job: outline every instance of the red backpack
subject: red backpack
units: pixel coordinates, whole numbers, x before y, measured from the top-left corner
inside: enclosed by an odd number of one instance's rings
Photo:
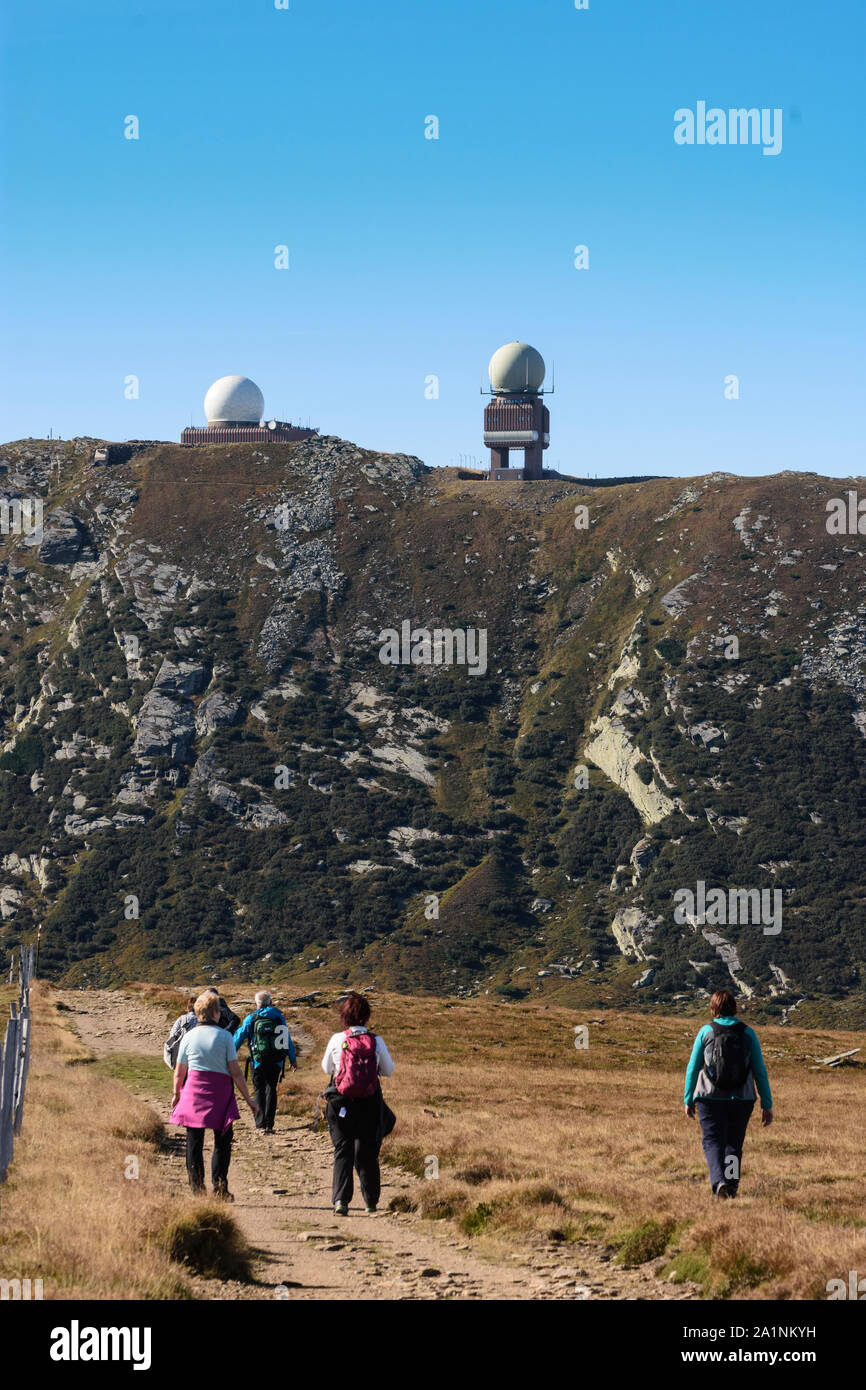
[[[341,1095],[347,1098],[370,1098],[376,1093],[379,1084],[376,1036],[369,1032],[354,1034],[347,1030],[342,1046],[341,1058],[334,1084]]]

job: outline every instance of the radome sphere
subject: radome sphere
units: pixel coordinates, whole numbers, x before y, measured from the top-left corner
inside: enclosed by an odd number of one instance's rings
[[[492,391],[496,394],[534,393],[540,390],[545,377],[545,363],[540,353],[527,343],[515,341],[499,348],[490,360],[488,371]]]
[[[220,426],[241,424],[258,425],[264,413],[264,397],[257,385],[247,377],[236,375],[227,375],[214,382],[207,392],[204,401],[205,414],[209,426]]]

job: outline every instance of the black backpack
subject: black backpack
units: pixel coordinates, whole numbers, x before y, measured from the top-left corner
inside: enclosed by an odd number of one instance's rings
[[[706,1071],[716,1090],[726,1092],[739,1090],[746,1082],[750,1065],[749,1052],[747,1046],[745,1025],[740,1020],[728,1026],[712,1021],[713,1038],[706,1044],[704,1054]]]

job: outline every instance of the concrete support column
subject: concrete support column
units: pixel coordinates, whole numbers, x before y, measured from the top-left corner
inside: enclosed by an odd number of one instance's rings
[[[490,476],[494,476],[496,470],[509,467],[509,447],[491,447],[490,452],[491,457],[490,468]]]
[[[524,455],[524,464],[523,475],[524,479],[541,479],[543,475],[543,445],[541,439],[537,443],[527,448]]]

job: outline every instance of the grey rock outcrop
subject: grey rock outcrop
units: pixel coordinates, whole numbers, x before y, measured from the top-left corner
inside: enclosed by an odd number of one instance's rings
[[[234,817],[239,817],[243,811],[243,805],[240,799],[228,784],[217,781],[209,784],[208,791],[211,802]]]
[[[215,728],[231,725],[236,721],[241,705],[240,699],[220,691],[213,691],[199,705],[195,718],[195,728],[199,737],[205,737],[214,732]]]
[[[47,513],[41,534],[35,531],[31,536],[22,537],[22,543],[26,545],[38,544],[37,558],[40,563],[48,565],[71,565],[84,561],[95,561],[96,554],[80,521],[71,513],[61,509]]]
[[[649,949],[656,929],[662,918],[652,918],[639,907],[627,907],[619,910],[615,915],[611,923],[611,929],[621,953],[628,958],[632,957],[646,961],[650,959]]]
[[[135,755],[141,757],[168,755],[175,762],[180,763],[186,760],[193,735],[194,724],[192,712],[157,689],[153,689],[145,696],[138,718],[138,726],[134,749]]]
[[[189,778],[189,791],[192,792],[209,786],[227,775],[225,768],[219,766],[217,749],[211,746],[197,759]]]
[[[689,727],[688,732],[690,738],[694,741],[701,741],[706,748],[724,741],[724,735],[722,731],[708,721],[702,721]]]
[[[70,836],[80,837],[96,831],[112,827],[112,821],[106,817],[98,817],[90,822],[80,815],[71,813],[65,817],[64,826],[65,833]]]
[[[630,861],[633,871],[633,882],[637,883],[656,857],[657,849],[651,837],[644,835],[634,846],[631,852]]]
[[[10,919],[15,916],[22,901],[22,892],[14,887],[4,885],[0,890],[0,916],[3,920]]]
[[[196,663],[183,661],[176,663],[164,658],[154,683],[154,690],[167,691],[185,697],[199,693],[207,686],[208,674],[205,667]]]
[[[247,809],[246,818],[248,824],[258,829],[268,829],[288,824],[290,819],[271,802],[259,802]]]

